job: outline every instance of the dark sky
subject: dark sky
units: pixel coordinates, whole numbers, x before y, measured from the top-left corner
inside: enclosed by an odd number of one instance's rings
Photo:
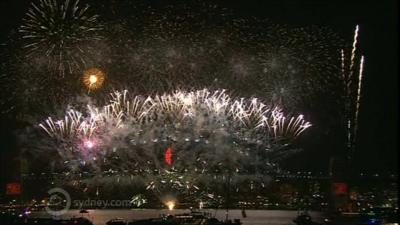
[[[397,170],[398,140],[398,88],[397,84],[398,74],[398,12],[397,1],[388,0],[382,1],[332,1],[310,0],[288,0],[276,1],[255,0],[251,1],[236,1],[226,4],[227,7],[232,8],[238,13],[245,15],[252,15],[269,18],[279,23],[307,26],[316,24],[331,27],[344,36],[352,38],[355,23],[360,25],[359,41],[360,45],[359,49],[365,56],[364,90],[361,102],[358,144],[353,165],[358,170],[375,171]],[[298,159],[307,163],[301,163],[301,168],[306,164],[313,164],[312,169],[324,167],[325,159],[321,165],[319,159],[324,158],[324,149],[317,149],[310,153],[304,155]]]
[[[364,91],[361,104],[359,141],[355,156],[354,167],[360,170],[378,171],[397,170],[398,132],[398,92],[397,79],[398,43],[398,17],[397,4],[395,0],[373,1],[334,1],[312,0],[249,0],[233,1],[213,1],[232,10],[238,15],[268,18],[277,23],[300,25],[322,25],[331,27],[351,40],[355,24],[360,24],[360,49],[366,57]],[[27,9],[30,1],[24,0],[0,0],[0,42],[4,41],[9,33],[16,28]],[[14,146],[13,135],[14,121],[2,118],[0,132],[1,169],[3,177],[8,166],[5,162],[9,162],[9,152]],[[306,169],[327,170],[325,149],[317,149],[299,156],[299,167]],[[155,5],[163,1],[151,1]]]

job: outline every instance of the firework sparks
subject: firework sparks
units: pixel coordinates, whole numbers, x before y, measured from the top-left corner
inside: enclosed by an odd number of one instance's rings
[[[264,130],[270,136],[276,139],[283,137],[295,138],[311,125],[303,119],[303,115],[291,117],[288,121],[279,107],[270,108],[266,105],[255,98],[249,101],[232,99],[225,91],[219,91],[211,92],[206,89],[200,91],[190,92],[177,91],[172,94],[157,95],[153,97],[140,97],[136,96],[132,100],[127,97],[128,91],[111,93],[111,103],[105,106],[100,110],[93,106],[87,106],[90,112],[89,117],[83,118],[82,113],[72,110],[67,113],[64,120],[59,120],[55,123],[52,118],[47,119],[45,124],[39,124],[49,135],[62,137],[78,135],[85,136],[90,136],[96,131],[102,130],[101,125],[108,124],[105,120],[113,120],[116,127],[124,126],[122,121],[129,122],[131,121],[140,122],[144,124],[155,123],[155,120],[167,120],[172,119],[176,122],[181,122],[193,118],[197,115],[200,116],[201,110],[205,110],[208,113],[224,116],[228,121],[232,121],[237,124],[255,130]]]
[[[55,0],[40,0],[36,3],[32,3],[31,7],[26,15],[23,25],[20,26],[19,31],[25,44],[23,48],[27,50],[26,56],[35,59],[37,64],[41,60],[46,63],[50,71],[58,71],[59,75],[63,76],[67,73],[70,74],[87,64],[88,56],[91,49],[90,44],[94,41],[102,39],[97,33],[102,29],[97,20],[98,15],[92,15],[88,12],[89,6],[81,7],[78,0],[71,1],[69,0],[62,2]]]
[[[133,196],[131,201],[131,205],[132,204],[138,207],[142,206],[142,205],[147,203],[147,199],[142,194],[138,194],[138,195]]]
[[[212,87],[237,91],[242,95],[248,96],[254,94],[270,100],[277,104],[295,108],[300,103],[307,100],[312,93],[318,92],[334,77],[339,69],[331,56],[337,52],[336,48],[341,42],[337,36],[332,31],[315,27],[299,28],[290,28],[283,25],[274,24],[266,20],[251,19],[247,20],[239,20],[230,17],[230,13],[218,7],[211,6],[205,3],[195,3],[200,5],[196,8],[183,3],[185,11],[176,6],[167,7],[160,12],[149,9],[136,9],[147,18],[144,22],[138,17],[124,19],[124,25],[120,30],[112,34],[114,46],[118,53],[115,58],[118,73],[126,74],[128,70],[131,75],[123,78],[125,83],[132,82],[140,84],[137,88],[152,93],[155,89],[158,93],[188,87],[194,88]],[[213,14],[221,20],[221,24],[210,24],[203,20]],[[140,35],[131,31],[128,26],[135,26],[138,22],[142,24]],[[257,30],[256,34],[250,30]],[[120,64],[126,61],[126,65]],[[118,50],[123,47],[123,51]]]
[[[88,140],[84,141],[84,146],[89,149],[91,149],[95,146],[95,142],[91,140]]]
[[[141,8],[140,4],[126,3],[134,16],[107,22],[103,26],[100,19],[92,11],[92,7],[86,6],[77,0],[37,0],[31,7],[18,30],[23,47],[20,52],[19,59],[17,76],[10,76],[9,86],[13,81],[18,87],[16,93],[23,91],[28,96],[35,96],[30,99],[21,99],[21,105],[37,106],[52,105],[75,95],[79,90],[70,79],[79,79],[84,68],[99,66],[112,73],[113,79],[109,80],[118,87],[135,83],[135,90],[142,94],[169,92],[177,89],[196,88],[229,89],[243,96],[256,95],[293,110],[313,104],[311,97],[331,89],[326,88],[337,75],[339,67],[334,56],[338,49],[343,48],[341,38],[336,34],[327,28],[315,27],[301,27],[295,28],[256,18],[238,19],[228,10],[214,5],[197,1],[180,5],[169,5],[159,11],[155,9]],[[101,87],[99,76],[88,76],[84,85],[89,91]],[[207,20],[211,15],[222,23],[214,23]],[[19,98],[18,94],[14,94],[13,98]],[[30,77],[25,76],[29,69]],[[101,8],[101,4],[93,4]],[[27,66],[21,67],[21,62]],[[47,76],[57,74],[62,76]]]
[[[165,185],[175,188],[195,191],[199,189],[194,178],[189,174],[203,174],[212,173],[222,166],[239,171],[251,165],[265,169],[270,163],[261,161],[258,165],[243,163],[250,160],[256,152],[251,148],[264,149],[265,159],[269,161],[280,155],[289,153],[290,143],[312,125],[305,120],[303,115],[291,117],[285,116],[282,110],[276,107],[269,107],[256,98],[250,99],[232,97],[222,90],[212,92],[206,89],[188,92],[178,91],[168,94],[149,96],[138,96],[130,97],[127,91],[111,93],[110,103],[100,108],[89,105],[86,115],[70,109],[63,120],[55,120],[50,117],[43,123],[39,125],[59,145],[60,141],[66,144],[65,149],[59,149],[60,154],[64,161],[73,162],[80,159],[101,170],[119,170],[140,171],[159,177],[158,181],[150,177],[146,190],[166,190]],[[165,149],[174,145],[174,160],[173,164],[165,154]],[[83,151],[96,147],[97,151]]]

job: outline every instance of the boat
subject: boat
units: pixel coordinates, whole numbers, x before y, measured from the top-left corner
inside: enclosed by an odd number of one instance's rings
[[[157,218],[151,218],[147,219],[137,220],[126,222],[123,220],[114,219],[107,222],[106,225],[193,225],[197,224],[208,225],[242,225],[240,219],[229,220],[225,221],[221,221],[213,217],[212,217],[210,213],[192,211],[189,213],[178,214],[172,215],[162,215]]]
[[[82,209],[78,212],[81,213],[88,213],[90,212],[85,209]]]
[[[15,218],[11,218],[8,220],[0,220],[1,224],[14,225],[65,225],[93,225],[93,223],[89,220],[85,218],[81,217],[77,218],[66,219],[62,219],[42,218],[19,218],[13,217]]]
[[[312,218],[307,211],[304,211],[298,214],[298,216],[292,221],[297,225],[327,225],[331,224],[331,220],[327,218],[324,219],[324,223],[318,223],[313,221]]]
[[[106,225],[127,225],[127,221],[125,219],[121,218],[117,218],[113,219],[107,222]]]
[[[360,218],[360,224],[363,225],[386,225],[399,224],[398,213],[398,209],[392,208],[379,207],[375,207],[361,213]]]

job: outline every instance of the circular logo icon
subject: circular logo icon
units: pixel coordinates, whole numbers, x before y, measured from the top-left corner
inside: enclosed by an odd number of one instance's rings
[[[48,191],[49,196],[49,200],[47,205],[45,209],[47,213],[53,216],[59,216],[65,214],[69,209],[71,205],[71,200],[70,196],[67,191],[61,188],[53,188]]]

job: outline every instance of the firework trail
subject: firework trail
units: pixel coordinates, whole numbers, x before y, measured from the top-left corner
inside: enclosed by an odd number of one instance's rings
[[[26,51],[25,57],[33,59],[39,65],[45,63],[50,71],[57,71],[58,75],[63,76],[74,72],[82,67],[87,66],[90,54],[93,49],[92,43],[101,39],[99,32],[102,28],[97,19],[98,15],[90,15],[89,10],[89,6],[80,6],[79,0],[66,0],[62,2],[55,0],[40,0],[31,4],[31,7],[27,13],[23,23],[18,30],[24,43],[23,47]]]
[[[356,103],[355,116],[354,121],[355,119],[354,132],[355,138],[357,137],[358,127],[358,120],[360,104],[361,95],[362,87],[363,72],[364,62],[364,56],[361,56],[359,71],[358,83],[357,88],[357,96]]]
[[[352,49],[351,57],[350,62],[351,62],[350,65],[350,69],[349,69],[351,74],[349,75],[351,76],[353,72],[355,61],[356,54],[357,48],[357,44],[359,28],[359,25],[356,25],[356,26],[354,34],[354,39]],[[350,82],[349,86],[351,84]]]
[[[346,80],[345,65],[345,56],[344,51],[345,50],[341,49],[341,64],[342,80],[344,81]]]
[[[346,124],[346,130],[348,154],[348,158],[351,159],[354,152],[356,138],[358,126],[358,122],[360,103],[362,87],[363,72],[364,60],[364,56],[361,56],[360,61],[358,75],[357,77],[353,77],[356,72],[355,63],[357,56],[357,44],[358,40],[359,26],[357,25],[355,29],[349,68],[347,72],[344,72],[345,62],[344,52],[342,49],[341,55],[342,69],[343,77],[345,106]]]

